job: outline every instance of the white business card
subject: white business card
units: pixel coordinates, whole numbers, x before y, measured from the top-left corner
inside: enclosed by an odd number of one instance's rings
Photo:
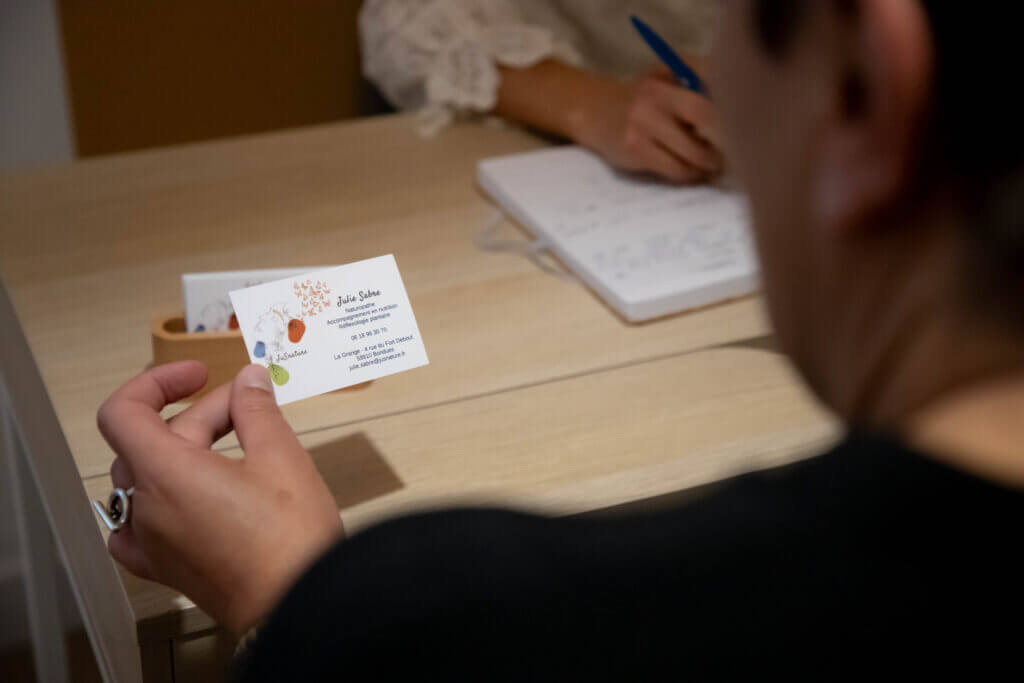
[[[284,404],[425,365],[429,362],[410,303],[393,255],[388,255],[312,272],[230,292],[230,297],[251,361],[268,367],[278,403]]]
[[[238,323],[229,298],[229,293],[233,290],[257,285],[303,274],[312,270],[321,270],[327,266],[312,267],[308,266],[304,268],[294,268],[212,272],[202,273],[186,273],[182,275],[182,286],[185,309],[186,329],[190,332],[216,332],[237,329]]]

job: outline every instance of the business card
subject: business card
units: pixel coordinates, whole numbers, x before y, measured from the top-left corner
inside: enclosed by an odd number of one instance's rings
[[[427,354],[395,259],[391,254],[344,265],[320,270],[230,292],[230,297],[251,361],[268,367],[278,403],[282,405],[428,364]]]
[[[309,267],[291,268],[195,273],[186,273],[182,275],[182,286],[185,309],[186,329],[190,332],[219,332],[238,328],[237,317],[232,308],[229,295],[232,290],[253,286],[285,278],[304,274],[309,271],[323,269],[327,266]]]

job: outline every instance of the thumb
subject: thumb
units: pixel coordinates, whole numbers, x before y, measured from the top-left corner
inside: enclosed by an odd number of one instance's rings
[[[684,52],[682,56],[686,63],[695,71],[702,81],[707,81],[710,73],[709,62],[707,57],[698,53]]]
[[[647,71],[642,74],[646,77],[660,80],[674,84],[677,83],[674,73],[663,63],[659,62],[652,65]]]
[[[304,451],[296,436],[277,405],[268,371],[263,366],[252,364],[243,369],[236,377],[232,384],[229,402],[229,411],[234,429],[246,457],[256,460],[292,455]]]

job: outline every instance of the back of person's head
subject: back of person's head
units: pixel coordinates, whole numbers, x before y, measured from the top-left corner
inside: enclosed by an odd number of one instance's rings
[[[966,334],[1012,336],[1024,329],[1024,306],[1017,301],[1024,273],[1024,136],[1018,117],[1010,50],[1015,46],[1014,3],[982,3],[976,6],[939,0],[748,0],[726,4],[717,60],[716,95],[731,141],[730,156],[751,195],[769,303],[779,338],[821,396],[851,420],[872,420],[874,395],[904,363],[918,332],[960,326]],[[955,374],[961,358],[949,357],[949,372]]]

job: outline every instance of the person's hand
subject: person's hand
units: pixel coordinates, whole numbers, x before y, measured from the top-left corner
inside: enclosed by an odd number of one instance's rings
[[[99,430],[118,456],[110,470],[115,487],[135,487],[128,526],[109,537],[108,552],[134,574],[169,585],[187,595],[215,619],[240,635],[265,615],[311,562],[344,533],[333,497],[276,404],[267,370],[254,364],[242,370],[233,382],[217,388],[187,409],[165,422],[159,413],[164,406],[193,394],[206,383],[206,368],[198,362],[186,361],[152,368],[124,384],[99,408]],[[230,459],[210,449],[212,443],[234,428],[245,455],[239,460]]]
[[[667,69],[660,68],[634,81],[624,82],[595,76],[588,88],[588,96],[580,99],[580,106],[572,115],[569,134],[576,142],[597,152],[611,164],[630,171],[652,173],[672,182],[686,184],[705,182],[721,173],[724,165],[716,115],[710,100],[679,85]],[[687,61],[703,75],[702,61],[688,56]]]

